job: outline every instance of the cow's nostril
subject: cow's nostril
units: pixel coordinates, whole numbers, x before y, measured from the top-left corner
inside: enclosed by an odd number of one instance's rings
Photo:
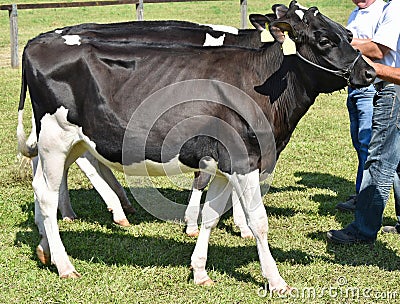
[[[368,81],[372,82],[376,77],[376,73],[374,69],[367,69],[365,72],[365,76]]]

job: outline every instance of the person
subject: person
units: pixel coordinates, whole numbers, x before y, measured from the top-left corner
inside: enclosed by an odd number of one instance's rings
[[[368,147],[371,137],[373,105],[373,98],[376,92],[372,84],[368,87],[357,89],[348,87],[348,95],[346,103],[349,115],[350,125],[350,133],[353,146],[357,154],[358,162],[355,185],[355,194],[348,197],[346,201],[337,204],[336,208],[341,211],[347,211],[354,212],[355,206],[360,188],[362,179],[364,165],[366,161],[368,153]],[[375,30],[384,6],[387,3],[382,0],[352,0],[356,7],[349,16],[346,28],[352,32],[354,38],[371,39]]]
[[[363,58],[375,69],[378,78],[396,84],[395,88],[398,99],[400,94],[400,68],[393,67],[374,62],[373,62],[366,57]],[[385,226],[381,229],[383,233],[389,233],[400,234],[400,198],[399,194],[398,189],[400,189],[400,170],[398,165],[397,171],[395,176],[394,185],[395,210],[397,221],[395,226]]]
[[[342,230],[331,230],[327,232],[327,239],[339,244],[372,243],[376,240],[378,232],[382,225],[383,212],[387,202],[400,160],[400,100],[396,93],[399,89],[392,82],[379,78],[374,84],[377,91],[373,101],[373,108],[372,133],[368,151],[368,156],[364,168],[360,191],[357,198],[354,221]],[[361,39],[355,38],[352,43],[357,48],[365,55],[371,59],[388,66],[395,67],[400,67],[400,19],[398,15],[400,8],[400,0],[391,0],[385,5],[372,39]]]

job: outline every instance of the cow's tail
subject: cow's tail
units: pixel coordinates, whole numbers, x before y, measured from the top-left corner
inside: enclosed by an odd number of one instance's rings
[[[27,139],[24,128],[23,121],[24,106],[26,97],[27,89],[27,84],[26,77],[25,73],[24,60],[22,60],[23,64],[22,69],[22,77],[20,97],[18,112],[17,138],[18,148],[18,153],[17,157],[19,161],[19,173],[21,177],[25,177],[27,175],[26,172],[28,165],[30,168],[31,159],[36,156],[38,152],[37,147],[37,143],[36,126],[35,121],[32,114],[32,129],[31,133]]]

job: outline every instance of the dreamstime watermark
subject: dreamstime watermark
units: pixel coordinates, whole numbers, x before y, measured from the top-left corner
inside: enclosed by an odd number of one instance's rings
[[[241,200],[247,200],[249,210],[257,208],[262,202],[259,190],[253,190],[256,184],[259,189],[260,182],[254,183],[254,173],[258,166],[264,169],[259,179],[268,178],[260,191],[266,193],[272,180],[272,174],[276,161],[275,139],[268,119],[256,101],[240,89],[220,81],[204,79],[194,79],[168,85],[158,90],[137,105],[132,113],[124,135],[122,155],[125,177],[134,198],[145,210],[157,218],[163,220],[184,222],[187,205],[178,203],[164,195],[157,187],[154,176],[166,176],[178,189],[191,190],[193,179],[193,168],[200,168],[204,174],[209,175],[214,186],[210,185],[208,193],[214,193],[209,200],[215,202],[206,218],[211,221],[219,217],[224,210],[224,204],[233,190]],[[187,177],[179,178],[174,177],[182,174]],[[225,185],[222,179],[229,180]]]
[[[337,282],[333,285],[322,287],[309,287],[293,288],[284,294],[280,294],[276,292],[268,290],[268,286],[260,287],[257,291],[258,296],[263,298],[268,297],[274,297],[300,299],[319,299],[323,298],[355,300],[364,299],[373,301],[382,300],[393,300],[400,299],[400,292],[395,290],[375,290],[372,288],[367,287],[363,288],[349,285],[346,277],[342,276],[335,281]]]

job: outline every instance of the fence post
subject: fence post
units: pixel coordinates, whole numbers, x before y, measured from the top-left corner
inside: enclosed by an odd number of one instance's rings
[[[18,54],[18,20],[17,6],[16,4],[12,4],[12,8],[9,12],[10,31],[11,51],[11,67],[16,69],[19,65]]]
[[[247,0],[240,0],[240,4],[241,18],[241,27],[242,29],[246,29],[247,27]]]
[[[136,4],[136,10],[137,20],[140,21],[144,20],[144,9],[143,0],[139,0],[139,3]]]

